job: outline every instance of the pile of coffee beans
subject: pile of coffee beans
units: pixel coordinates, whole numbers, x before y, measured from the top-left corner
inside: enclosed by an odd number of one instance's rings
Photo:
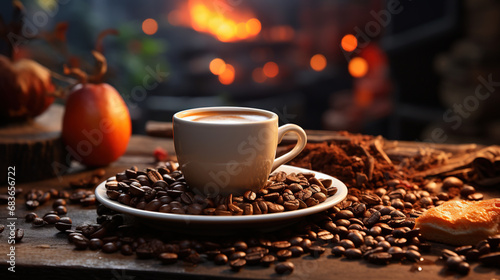
[[[442,250],[441,259],[445,261],[445,264],[449,271],[453,271],[462,274],[468,274],[470,270],[470,266],[469,263],[474,262],[479,262],[483,265],[487,266],[496,267],[500,264],[500,235],[496,235],[488,238],[477,243],[475,246],[469,245],[457,247],[452,251],[446,249]]]
[[[139,171],[135,166],[107,180],[105,184],[107,196],[111,199],[123,204],[140,209],[166,213],[204,215],[248,215],[276,213],[301,209],[313,206],[325,201],[330,196],[337,192],[337,188],[333,186],[331,179],[317,179],[314,173],[291,173],[279,172],[272,174],[263,188],[256,192],[248,191],[239,197],[231,194],[227,196],[218,195],[214,197],[207,197],[190,189],[180,171],[175,169],[174,165],[169,165],[169,167],[149,168]]]

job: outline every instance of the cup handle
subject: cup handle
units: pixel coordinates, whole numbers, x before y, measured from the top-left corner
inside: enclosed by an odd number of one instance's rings
[[[304,148],[306,144],[307,140],[307,136],[305,132],[302,128],[297,125],[293,124],[286,124],[278,128],[278,143],[281,142],[284,135],[290,132],[297,134],[298,138],[297,143],[293,149],[287,153],[275,159],[272,166],[271,173],[277,168],[297,156]]]

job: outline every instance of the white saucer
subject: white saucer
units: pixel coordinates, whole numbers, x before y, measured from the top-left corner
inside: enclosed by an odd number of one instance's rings
[[[216,233],[222,230],[230,230],[251,229],[269,231],[292,223],[302,218],[328,209],[340,202],[347,196],[348,190],[344,183],[337,179],[326,174],[306,169],[286,165],[282,165],[275,171],[283,171],[288,174],[293,172],[298,173],[308,173],[313,172],[318,179],[332,179],[332,185],[338,189],[335,195],[329,197],[323,202],[314,206],[298,210],[278,213],[273,213],[258,215],[224,216],[215,216],[163,213],[143,210],[134,208],[109,199],[106,194],[105,181],[98,185],[95,191],[97,200],[105,206],[115,211],[135,217],[137,221],[142,222],[157,229],[169,231],[184,231],[203,230],[198,234]]]

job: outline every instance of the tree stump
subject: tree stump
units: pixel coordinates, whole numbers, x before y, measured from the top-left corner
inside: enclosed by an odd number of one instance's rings
[[[53,104],[48,110],[38,117],[31,121],[23,123],[10,124],[6,126],[0,127],[0,155],[1,159],[0,164],[0,185],[7,185],[8,167],[15,167],[15,179],[16,183],[43,179],[55,176],[60,170],[59,166],[66,165],[66,153],[61,136],[62,119],[64,110],[64,106]]]

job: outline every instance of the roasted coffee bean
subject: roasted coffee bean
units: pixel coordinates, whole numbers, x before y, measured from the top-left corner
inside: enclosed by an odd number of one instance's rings
[[[71,240],[77,250],[86,250],[89,244],[89,240],[82,235],[80,234],[78,235],[73,235],[71,238]]]
[[[363,255],[361,250],[357,248],[349,248],[345,250],[344,255],[346,258],[351,259],[358,259],[362,258]]]
[[[250,191],[246,191],[243,196],[247,201],[252,202],[257,198],[257,196],[255,192],[248,190]]]
[[[56,211],[58,215],[63,215],[67,214],[68,211],[67,210],[66,206],[61,205],[57,207],[56,206],[55,211]]]
[[[162,264],[167,265],[176,263],[178,259],[178,255],[174,253],[170,253],[166,252],[165,253],[161,253],[158,258],[159,258]]]
[[[58,215],[54,214],[48,214],[50,215],[45,215],[43,219],[47,224],[53,224],[57,223],[60,219],[60,217]]]
[[[309,245],[308,251],[310,254],[312,256],[316,258],[317,258],[322,254],[324,253],[326,249],[325,248],[318,245],[311,245],[310,247]]]
[[[292,273],[295,268],[294,264],[290,262],[286,261],[278,264],[275,267],[275,272],[278,274],[287,274]]]
[[[372,227],[374,225],[379,221],[381,217],[381,213],[378,211],[374,211],[366,221],[365,224],[368,227]]]
[[[1,224],[0,225],[0,233],[2,233],[5,229],[5,225]]]
[[[247,260],[239,258],[241,259],[236,259],[232,260],[229,262],[230,266],[233,271],[238,271],[242,269],[246,264],[246,261]]]
[[[377,253],[370,254],[367,258],[368,262],[379,265],[386,265],[390,262],[393,257],[390,253],[386,252],[375,252]]]
[[[492,252],[494,253],[490,253],[480,256],[478,260],[479,260],[480,263],[486,266],[496,266],[498,267],[499,262],[500,264],[500,252]]]
[[[123,244],[120,248],[120,253],[123,255],[128,256],[133,255],[134,252],[131,245],[127,244]]]
[[[112,253],[117,252],[119,248],[118,247],[114,242],[104,243],[106,244],[102,245],[102,248],[101,248],[104,253]]]
[[[40,202],[36,200],[27,200],[25,203],[27,209],[32,210],[36,209],[40,204]]]
[[[463,181],[455,177],[448,177],[443,180],[442,187],[444,190],[448,190],[451,188],[457,188],[459,189],[463,187]]]
[[[304,253],[304,249],[302,247],[295,245],[296,246],[292,246],[288,249],[291,251],[291,257],[299,257]]]
[[[217,265],[225,265],[228,261],[228,257],[224,254],[218,253],[220,254],[217,254],[214,258],[214,263]]]
[[[93,238],[89,240],[88,245],[89,249],[92,250],[98,250],[102,248],[103,244],[104,244],[102,240],[97,238]]]
[[[61,218],[59,221],[55,223],[55,228],[60,231],[63,232],[72,228],[72,222],[70,218],[68,217],[63,217],[65,218]]]
[[[405,256],[405,252],[401,247],[393,246],[388,249],[387,252],[388,253],[392,255],[392,259],[396,260],[400,260],[404,258]]]
[[[37,217],[33,220],[33,223],[32,221],[33,226],[39,227],[43,226],[47,224],[44,220],[43,218]]]
[[[276,255],[279,261],[284,261],[292,257],[292,251],[287,249],[285,249],[277,252]]]
[[[32,212],[27,214],[26,213],[25,220],[28,224],[29,223],[33,222],[34,219],[38,217],[38,215],[36,213]]]
[[[335,219],[339,220],[342,219],[349,220],[347,219],[354,218],[354,215],[352,211],[348,210],[341,210],[341,211],[335,214]]]
[[[260,263],[262,258],[263,258],[264,254],[261,252],[254,252],[247,254],[245,257],[245,259],[247,263],[247,265],[256,265]]]
[[[338,245],[344,247],[346,249],[354,248],[356,247],[354,243],[352,243],[354,242],[348,239],[343,239],[341,240],[340,241]]]
[[[292,246],[291,245],[290,242],[286,241],[274,241],[276,242],[272,242],[271,247],[273,250],[278,251],[283,249],[287,249]]]
[[[422,260],[421,255],[418,251],[409,249],[411,250],[407,250],[405,254],[406,259],[413,262],[418,262]]]
[[[345,253],[346,249],[342,246],[334,246],[332,249],[332,255],[337,256],[335,257],[339,257],[341,256]]]
[[[239,259],[240,258],[244,258],[246,257],[246,253],[242,251],[239,251],[235,252],[229,255],[229,260]]]
[[[467,198],[468,200],[477,201],[483,200],[484,197],[482,193],[474,193],[467,196]]]
[[[273,255],[268,254],[263,256],[260,262],[262,266],[268,267],[273,263],[276,261],[276,257]]]
[[[15,228],[14,235],[14,241],[17,243],[21,241],[23,239],[24,235],[24,230],[19,228],[17,228],[16,230]]]

